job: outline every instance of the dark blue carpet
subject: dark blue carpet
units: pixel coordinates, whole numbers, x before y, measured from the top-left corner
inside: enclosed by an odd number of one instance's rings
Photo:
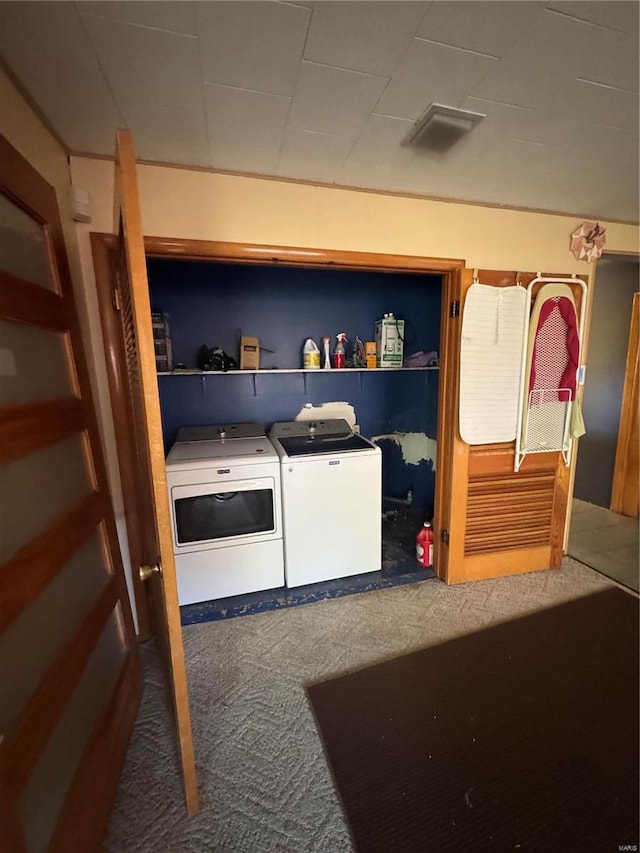
[[[415,560],[415,536],[422,524],[422,518],[413,513],[403,511],[391,515],[383,524],[383,548],[382,569],[378,571],[289,589],[284,587],[187,605],[180,608],[182,625],[214,621],[317,602],[323,600],[426,580],[436,576],[433,570],[420,567]]]

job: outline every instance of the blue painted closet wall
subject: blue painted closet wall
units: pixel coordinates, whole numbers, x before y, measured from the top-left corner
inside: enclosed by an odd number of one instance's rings
[[[320,347],[323,334],[332,336],[332,352],[336,333],[345,331],[351,342],[356,334],[364,341],[374,339],[374,322],[390,311],[405,322],[405,356],[420,350],[439,350],[441,283],[439,276],[222,264],[152,259],[148,262],[152,309],[170,314],[174,362],[195,369],[200,346],[222,346],[229,355],[239,359],[239,334],[255,336],[274,353],[261,352],[261,368],[301,368],[304,339],[311,336]],[[416,432],[436,439],[438,371],[345,371],[286,374],[229,375],[217,374],[159,376],[165,450],[169,449],[180,426],[227,422],[256,422],[270,426],[273,422],[293,420],[305,403],[316,405],[332,401],[347,401],[354,407],[363,435]],[[405,465],[400,448],[387,440],[381,442],[383,453],[383,489],[385,495],[403,497],[412,488],[417,508],[433,509],[434,479],[433,463],[424,460],[418,465]]]

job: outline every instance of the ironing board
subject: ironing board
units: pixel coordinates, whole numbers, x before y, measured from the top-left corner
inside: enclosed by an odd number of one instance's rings
[[[514,441],[517,429],[521,362],[525,336],[523,321],[527,295],[524,288],[518,286],[498,288],[474,282],[468,290],[464,306],[461,335],[460,372],[459,430],[461,439],[471,445],[476,445]]]
[[[536,278],[527,289],[529,305],[533,285],[542,282],[528,320],[528,339],[523,354],[518,432],[516,440],[515,468],[517,472],[526,454],[553,451],[561,451],[566,465],[570,463],[571,439],[584,432],[576,401],[577,378],[580,361],[584,311],[578,319],[573,293],[566,280],[559,281]],[[583,290],[583,306],[586,287],[583,281],[571,279],[571,283],[579,283]]]

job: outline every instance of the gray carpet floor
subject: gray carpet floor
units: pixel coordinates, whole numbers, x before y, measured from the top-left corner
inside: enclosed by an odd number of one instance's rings
[[[562,569],[448,587],[436,579],[277,611],[185,627],[184,637],[201,805],[200,813],[190,820],[186,817],[162,674],[153,644],[143,646],[147,682],[104,846],[108,853],[132,851],[250,853],[344,853],[353,850],[304,690],[305,683],[356,669],[612,586],[608,579],[567,557]]]

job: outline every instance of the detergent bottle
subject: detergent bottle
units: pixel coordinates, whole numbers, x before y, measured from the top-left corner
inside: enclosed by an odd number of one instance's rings
[[[320,351],[318,347],[312,339],[308,337],[303,347],[303,367],[306,369],[320,369]]]
[[[337,336],[337,343],[333,353],[334,368],[339,369],[345,367],[345,354],[344,341],[348,339],[346,333],[339,333]]]
[[[434,533],[430,522],[425,522],[422,528],[419,532],[416,538],[416,558],[418,563],[425,568],[431,568],[433,565],[433,553]]]

